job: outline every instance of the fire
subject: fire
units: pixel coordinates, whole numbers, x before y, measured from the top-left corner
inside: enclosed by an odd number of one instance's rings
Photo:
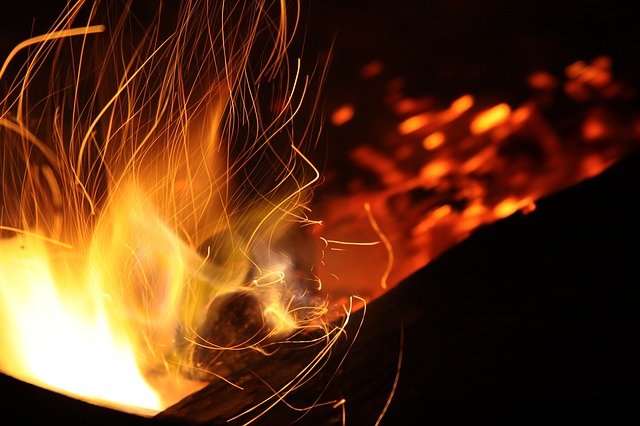
[[[2,334],[3,352],[0,367],[12,375],[95,401],[135,407],[151,412],[159,410],[162,405],[158,396],[150,387],[138,369],[135,354],[129,342],[121,336],[114,335],[105,307],[109,304],[98,303],[102,299],[108,299],[108,294],[86,294],[81,298],[64,297],[57,288],[52,267],[56,259],[50,255],[45,242],[31,236],[22,235],[6,240],[0,240],[0,249],[4,255],[0,259],[0,274],[2,281],[0,288],[0,303],[2,307]],[[68,275],[65,280],[78,279]]]
[[[127,11],[112,17],[111,4],[76,2],[67,7],[50,31],[20,43],[9,55],[0,73],[8,88],[0,103],[0,132],[3,167],[0,254],[0,369],[21,379],[97,403],[149,415],[167,407],[212,380],[227,379],[212,367],[217,359],[239,350],[268,353],[263,347],[297,334],[296,342],[308,345],[324,342],[320,338],[305,342],[305,330],[325,332],[327,345],[338,332],[325,325],[326,303],[307,264],[276,245],[286,244],[291,226],[317,224],[307,217],[309,193],[319,174],[289,130],[308,86],[297,62],[289,62],[286,50],[297,22],[288,18],[289,4],[258,1],[213,7],[209,2],[189,1],[165,15],[177,17],[168,31],[160,9],[147,28],[130,20]],[[264,91],[286,89],[282,102],[267,112]],[[228,310],[244,318],[241,325],[222,327]],[[22,66],[13,66],[26,55]],[[104,24],[93,21],[106,16]]]

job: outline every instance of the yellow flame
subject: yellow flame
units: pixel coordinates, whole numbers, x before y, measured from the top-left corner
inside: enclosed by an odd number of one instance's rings
[[[49,32],[18,44],[0,69],[0,78],[7,78],[10,62],[32,47],[0,103],[0,155],[4,166],[0,191],[6,213],[0,214],[0,365],[0,370],[30,382],[95,402],[151,415],[203,386],[206,380],[225,379],[199,362],[198,351],[251,350],[266,353],[261,345],[308,328],[328,330],[321,320],[327,305],[321,301],[307,302],[290,278],[291,260],[273,255],[270,243],[282,237],[291,222],[312,223],[305,215],[309,189],[318,180],[318,173],[288,132],[307,88],[298,63],[291,77],[286,54],[292,31],[284,1],[270,5],[260,0],[229,9],[224,2],[214,6],[195,0],[182,3],[175,30],[163,35],[158,16],[137,45],[127,38],[134,34],[126,13],[107,27],[90,23],[99,13],[100,2],[92,3],[87,24],[73,27],[85,2],[71,4]],[[211,338],[208,327],[224,315],[222,300],[233,294],[249,295],[256,300],[261,328],[251,339],[239,338],[227,348]],[[259,87],[286,88],[285,101],[268,121],[262,115]],[[258,73],[248,73],[257,34],[264,38],[270,29],[272,53],[260,61]],[[89,37],[103,37],[94,50],[104,55],[90,60]],[[45,94],[35,95],[50,73],[52,85]],[[236,329],[224,332],[235,338]]]
[[[135,354],[125,336],[114,335],[104,308],[108,303],[109,295],[97,293],[74,298],[65,297],[57,288],[51,266],[57,262],[50,257],[44,242],[29,236],[18,236],[12,239],[0,240],[0,251],[4,253],[0,260],[2,321],[5,326],[0,329],[0,339],[3,349],[0,366],[5,371],[9,371],[15,376],[39,385],[46,385],[99,402],[109,401],[120,405],[136,407],[153,412],[162,408],[161,401],[142,376],[137,367]],[[104,299],[105,305],[96,302]]]

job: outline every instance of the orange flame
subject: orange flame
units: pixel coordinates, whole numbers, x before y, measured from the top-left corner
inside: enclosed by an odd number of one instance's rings
[[[201,387],[208,380],[226,379],[202,363],[201,351],[216,353],[242,349],[263,352],[262,345],[306,329],[326,330],[328,343],[332,331],[323,324],[326,301],[300,289],[292,271],[297,265],[285,254],[276,254],[268,243],[283,239],[290,223],[313,224],[306,216],[309,193],[319,174],[287,131],[306,90],[298,64],[291,74],[286,54],[292,28],[284,1],[268,7],[264,1],[248,2],[229,10],[223,2],[216,7],[197,1],[185,1],[178,12],[177,27],[166,35],[159,24],[160,13],[134,46],[135,31],[126,14],[111,21],[109,28],[91,23],[105,12],[98,1],[90,5],[86,24],[75,28],[85,1],[78,1],[68,7],[49,32],[21,43],[12,51],[0,71],[4,83],[9,64],[31,47],[23,66],[16,74],[0,104],[3,170],[2,195],[6,213],[0,217],[0,278],[0,369],[21,379],[82,398],[148,415],[155,413]],[[251,320],[260,324],[255,335],[245,338],[235,329],[219,343],[208,327],[224,315],[224,298],[234,294],[249,295],[261,309]],[[251,64],[252,48],[263,22],[277,24],[270,40],[272,53],[257,65],[258,73],[246,73]],[[287,89],[283,102],[272,117],[262,117],[258,87],[270,86]],[[295,387],[295,379],[279,392],[284,393]],[[50,73],[52,86],[40,92]]]

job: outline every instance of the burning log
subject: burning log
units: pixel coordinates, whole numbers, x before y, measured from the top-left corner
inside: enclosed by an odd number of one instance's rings
[[[638,194],[640,156],[636,153],[600,176],[540,201],[536,210],[527,215],[518,214],[481,229],[366,308],[351,317],[344,340],[335,349],[330,362],[302,389],[288,396],[259,420],[267,424],[287,424],[301,418],[303,424],[342,424],[343,420],[360,424],[375,424],[390,401],[383,423],[408,424],[419,416],[422,423],[475,423],[553,419],[574,421],[600,419],[610,422],[638,419],[637,392],[629,392],[639,380],[636,364],[640,356],[640,343],[637,333],[640,320],[635,303],[638,297],[636,256],[633,250],[640,238],[640,225],[631,205]],[[308,361],[300,352],[281,351],[231,375],[229,380],[245,384],[245,390],[234,389],[222,382],[215,382],[158,415],[157,420],[175,419],[221,425],[269,397],[287,375]],[[260,408],[229,423],[238,425],[260,412]],[[317,405],[308,411],[299,408]]]

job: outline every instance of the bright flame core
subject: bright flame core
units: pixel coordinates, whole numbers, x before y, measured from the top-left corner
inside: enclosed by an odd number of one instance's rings
[[[47,248],[42,241],[31,237],[19,236],[9,240],[0,240],[0,247],[4,254],[0,260],[0,274],[4,278],[0,290],[3,318],[2,342],[5,349],[2,358],[2,369],[26,380],[42,383],[91,400],[106,400],[116,404],[131,405],[150,410],[161,409],[161,401],[148,385],[138,370],[135,355],[130,344],[121,336],[114,335],[104,305],[96,304],[96,300],[107,299],[109,294],[84,295],[80,298],[63,297],[58,291],[51,266],[55,259],[50,259]]]
[[[290,71],[285,53],[292,31],[284,1],[273,5],[263,1],[213,6],[208,2],[188,1],[182,5],[174,28],[165,34],[158,13],[149,29],[136,28],[125,13],[115,19],[96,2],[88,11],[80,0],[66,9],[49,33],[23,42],[11,52],[0,73],[3,82],[16,73],[0,105],[0,137],[3,168],[0,228],[0,286],[0,369],[18,378],[93,401],[145,414],[157,412],[219,376],[202,363],[198,353],[203,347],[217,351],[247,349],[261,351],[261,344],[318,324],[327,306],[287,277],[294,264],[284,255],[276,255],[264,241],[277,242],[293,222],[310,223],[303,210],[318,172],[297,147],[290,128],[306,87]],[[210,340],[206,327],[221,314],[221,297],[232,294],[246,294],[258,300],[260,329],[248,338],[231,333],[230,348]],[[267,113],[260,103],[262,87],[278,90],[284,101]],[[24,65],[13,71],[9,65],[21,55],[28,55]],[[94,17],[107,15],[108,26],[93,26]],[[136,31],[141,31],[139,44],[132,44]]]

